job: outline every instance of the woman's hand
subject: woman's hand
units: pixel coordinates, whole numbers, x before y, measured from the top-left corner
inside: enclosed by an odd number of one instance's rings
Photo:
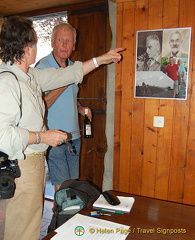
[[[44,132],[41,132],[41,142],[45,143],[53,147],[60,145],[66,142],[67,138],[67,133],[59,130],[48,130]]]
[[[59,130],[48,130],[46,131],[38,132],[40,137],[40,143],[44,143],[53,147],[60,145],[66,142],[68,135],[67,133]],[[34,132],[29,132],[29,143],[27,144],[35,144],[36,142],[36,133]]]

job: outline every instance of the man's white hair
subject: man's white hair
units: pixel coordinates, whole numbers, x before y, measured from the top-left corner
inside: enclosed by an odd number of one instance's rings
[[[69,23],[63,22],[64,23],[60,23],[54,27],[52,31],[51,42],[55,41],[54,40],[54,37],[56,32],[58,29],[62,29],[67,30],[67,29],[72,31],[74,36],[74,43],[76,43],[76,35],[77,37],[76,29],[72,27]]]

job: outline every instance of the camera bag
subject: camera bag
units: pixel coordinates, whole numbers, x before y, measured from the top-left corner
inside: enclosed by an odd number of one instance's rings
[[[85,181],[69,179],[63,182],[59,190],[55,192],[54,197],[54,202],[53,215],[49,226],[48,227],[48,233],[54,230],[60,226],[73,216],[78,212],[85,206],[97,198],[100,194],[100,192],[93,186],[87,181]]]

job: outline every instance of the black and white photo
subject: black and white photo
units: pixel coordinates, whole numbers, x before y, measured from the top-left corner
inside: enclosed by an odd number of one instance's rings
[[[174,29],[153,30],[141,31],[137,31],[136,53],[135,80],[135,97],[148,98],[154,98],[187,99],[187,80],[189,64],[190,48],[191,28],[178,28]]]

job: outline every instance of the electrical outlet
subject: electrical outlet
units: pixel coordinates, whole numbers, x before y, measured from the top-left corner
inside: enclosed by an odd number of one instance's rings
[[[154,116],[153,126],[155,127],[159,127],[163,128],[164,126],[164,117],[160,116]]]

